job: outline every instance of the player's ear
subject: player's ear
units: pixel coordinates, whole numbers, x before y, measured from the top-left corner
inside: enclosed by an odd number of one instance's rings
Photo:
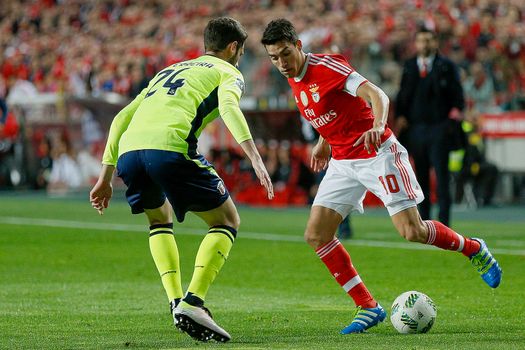
[[[237,52],[238,42],[236,41],[234,41],[230,43],[226,47],[230,54],[235,54]]]
[[[297,40],[296,45],[294,45],[298,48],[297,49],[301,51],[303,46],[303,45],[301,40]]]

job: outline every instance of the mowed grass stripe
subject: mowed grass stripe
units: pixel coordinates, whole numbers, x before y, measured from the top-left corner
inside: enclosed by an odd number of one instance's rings
[[[92,222],[64,220],[36,218],[16,217],[0,217],[0,224],[24,226],[56,227],[78,229],[90,229],[108,231],[143,232],[147,229],[145,225],[131,224],[96,223]],[[393,242],[374,240],[365,240],[353,239],[346,242],[350,245],[355,246],[378,247],[394,249],[421,250],[429,250],[438,249],[433,246],[411,243]],[[242,231],[240,238],[271,241],[296,242],[304,242],[302,236],[297,236],[277,234],[262,232],[256,232]],[[495,254],[525,256],[525,250],[517,249],[491,248],[491,251]],[[176,229],[176,234],[191,235],[203,235],[205,231],[198,229],[194,229],[183,227]],[[497,242],[504,242],[500,240]]]

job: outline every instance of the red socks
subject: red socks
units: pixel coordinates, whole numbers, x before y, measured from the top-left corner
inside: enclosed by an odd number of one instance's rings
[[[465,256],[469,257],[475,253],[480,249],[480,244],[476,241],[458,234],[448,227],[437,221],[431,220],[426,220],[424,222],[428,229],[429,233],[426,244],[433,245],[442,249],[459,251]]]
[[[334,238],[335,239],[316,249],[316,253],[327,267],[338,283],[352,298],[357,306],[360,306],[364,308],[371,308],[377,306],[376,302],[362,281],[351,262],[350,256],[338,239]]]

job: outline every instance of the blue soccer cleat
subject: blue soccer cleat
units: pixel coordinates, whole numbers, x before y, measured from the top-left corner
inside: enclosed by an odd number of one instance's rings
[[[488,249],[485,243],[482,239],[476,238],[471,238],[481,244],[480,248],[478,252],[470,256],[471,263],[477,270],[481,277],[491,288],[495,288],[499,286],[501,279],[502,271],[497,261],[492,255]]]
[[[355,314],[354,318],[351,324],[343,329],[340,333],[342,334],[361,333],[383,321],[386,317],[387,314],[383,308],[378,304],[375,308],[364,308],[358,307]]]

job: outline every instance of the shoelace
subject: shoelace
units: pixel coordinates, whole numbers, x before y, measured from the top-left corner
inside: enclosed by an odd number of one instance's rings
[[[354,319],[353,323],[357,318],[360,320],[364,322],[369,323],[368,319],[372,319],[377,316],[377,313],[367,310],[363,309],[361,306],[357,306],[354,315]],[[369,314],[372,313],[373,315]]]
[[[353,316],[354,320],[357,317],[362,310],[362,307],[361,306],[357,306]]]
[[[485,273],[489,270],[490,266],[489,262],[491,257],[490,256],[486,250],[487,249],[484,249],[473,257],[472,259],[472,263],[476,268],[479,273]]]

